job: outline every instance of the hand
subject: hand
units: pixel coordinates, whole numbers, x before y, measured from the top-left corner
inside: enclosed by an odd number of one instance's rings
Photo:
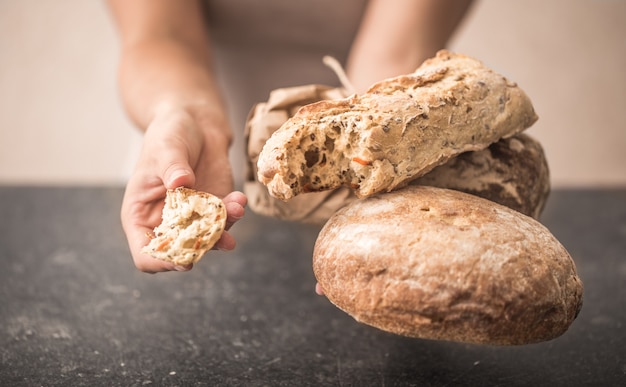
[[[230,138],[221,131],[198,119],[196,115],[180,108],[166,108],[157,113],[145,133],[143,144],[136,167],[128,182],[124,196],[121,212],[122,225],[127,237],[134,263],[139,270],[150,273],[169,271],[186,271],[191,269],[192,265],[183,267],[155,259],[140,251],[149,241],[147,234],[161,222],[161,215],[167,189],[184,186],[211,193],[222,198],[227,210],[227,230],[244,215],[244,208],[248,199],[242,192],[231,192],[233,188],[233,180],[228,154]],[[235,246],[235,240],[226,230],[214,248],[222,250],[232,250]]]

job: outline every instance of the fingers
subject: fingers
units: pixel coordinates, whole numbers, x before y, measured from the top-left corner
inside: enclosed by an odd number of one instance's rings
[[[245,207],[247,203],[247,197],[242,192],[234,191],[223,198],[227,213],[226,230],[228,230],[239,220],[245,215]],[[235,240],[231,234],[225,231],[220,239],[215,246],[216,249],[224,251],[229,251],[234,249],[236,245]]]
[[[142,171],[159,177],[166,189],[172,189],[181,186],[193,187],[197,181],[192,164],[192,160],[196,160],[201,148],[202,139],[193,120],[185,114],[173,114],[165,115],[161,114],[155,117],[148,127],[145,133],[138,169]]]
[[[148,254],[142,253],[141,250],[144,246],[148,244],[149,240],[148,233],[152,231],[146,227],[136,226],[127,230],[127,236],[132,257],[135,265],[140,271],[153,274],[156,273],[170,271],[187,271],[191,269],[193,265],[190,265],[186,267],[178,267],[171,263],[155,259]]]
[[[183,272],[191,270],[193,268],[193,264],[183,266],[175,265],[169,262],[162,261],[154,258],[148,254],[142,253],[141,250],[149,241],[148,237],[144,237],[137,243],[133,246],[131,246],[131,251],[136,268],[143,272],[152,274],[170,271],[178,271]],[[232,235],[225,231],[214,247],[214,248],[223,251],[232,251],[236,246],[236,242]]]
[[[247,198],[245,194],[241,192],[237,191],[234,191],[224,197],[223,200],[226,204],[232,202],[237,203],[242,207],[244,207],[247,203]]]
[[[189,164],[182,162],[176,162],[167,166],[164,170],[161,177],[165,187],[168,189],[174,189],[181,186],[192,187],[195,185],[195,175]]]
[[[223,251],[229,251],[233,250],[236,246],[236,242],[234,238],[231,234],[226,231],[222,234],[222,236],[221,237],[215,245],[214,248],[215,249]]]
[[[247,197],[242,192],[234,191],[224,197],[223,201],[226,207],[227,215],[226,230],[230,229],[234,224],[244,216],[245,212],[245,207],[247,203]]]
[[[319,283],[316,283],[315,287],[315,291],[318,295],[323,296],[324,294],[324,293],[323,289]]]
[[[166,149],[160,149],[155,153],[159,155],[157,158],[151,158],[146,168],[155,168],[154,172],[158,175],[166,189],[173,189],[182,186],[191,187],[195,186],[196,178],[193,168],[189,163],[189,155],[186,148],[181,145],[176,146],[171,145]]]

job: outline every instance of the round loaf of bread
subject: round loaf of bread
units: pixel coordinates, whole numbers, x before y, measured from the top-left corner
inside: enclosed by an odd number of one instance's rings
[[[484,150],[464,153],[410,183],[414,185],[422,185],[452,189],[472,194],[506,206],[536,219],[540,217],[550,192],[550,180],[548,163],[541,145],[538,141],[526,134],[522,133],[515,136],[500,140]]]
[[[343,208],[331,217],[321,231],[315,245],[313,259],[314,273],[326,296],[332,303],[361,322],[395,334],[420,338],[500,345],[517,345],[549,340],[564,334],[581,309],[583,288],[570,255],[546,227],[530,217],[493,202],[462,192],[434,187],[410,186],[400,190],[356,201]]]

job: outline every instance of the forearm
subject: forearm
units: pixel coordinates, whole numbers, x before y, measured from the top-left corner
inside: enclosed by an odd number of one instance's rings
[[[166,41],[139,43],[130,48],[123,50],[119,73],[120,90],[125,107],[129,115],[139,128],[145,130],[156,114],[165,110],[181,108],[194,115],[199,122],[206,122],[224,132],[229,138],[231,135],[225,114],[225,109],[211,70],[208,60],[200,57],[194,52],[186,48],[177,41]]]
[[[119,72],[120,91],[127,113],[140,129],[146,130],[157,114],[169,110],[181,110],[191,114],[205,128],[216,128],[231,138],[230,130],[227,124],[224,106],[214,78],[211,66],[211,51],[199,0],[107,0],[120,34],[121,56]]]
[[[352,48],[347,65],[347,73],[357,90],[362,92],[373,83],[382,79],[412,72],[426,59],[432,56],[440,49],[444,48],[471,4],[473,0],[393,0],[371,0]]]

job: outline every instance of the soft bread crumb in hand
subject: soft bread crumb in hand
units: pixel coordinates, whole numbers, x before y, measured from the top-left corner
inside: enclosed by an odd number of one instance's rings
[[[150,255],[154,258],[180,265],[186,265],[198,262],[206,252],[211,249],[220,238],[225,229],[227,216],[225,206],[221,199],[210,194],[183,187],[179,187],[173,190],[168,190],[162,215],[162,223],[155,228],[149,244],[143,248],[142,252]]]

